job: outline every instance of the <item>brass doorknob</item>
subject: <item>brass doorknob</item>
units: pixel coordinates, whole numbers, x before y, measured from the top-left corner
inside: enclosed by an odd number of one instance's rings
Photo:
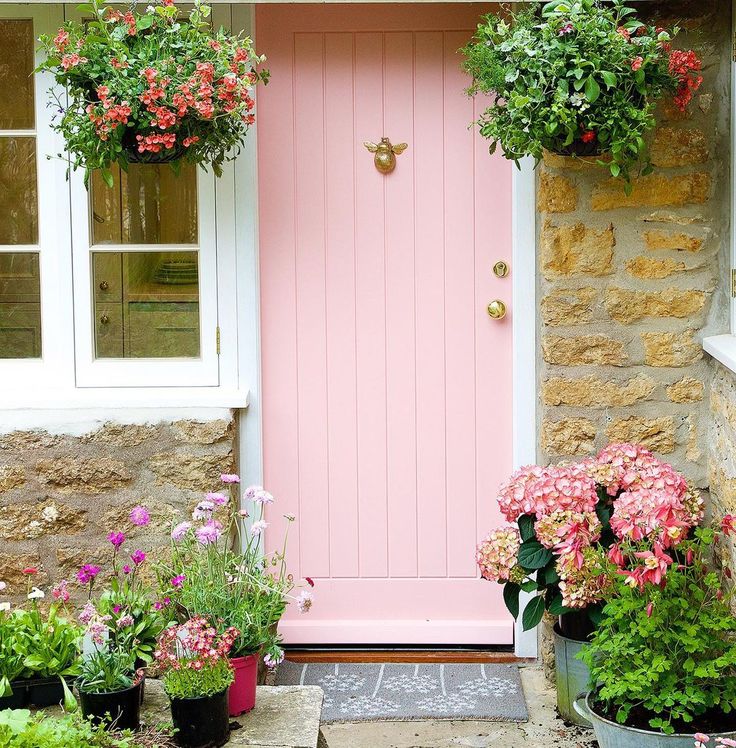
[[[490,317],[494,319],[502,319],[506,314],[506,306],[504,302],[500,300],[493,300],[488,304],[487,311]]]
[[[104,280],[100,282],[99,287],[101,290],[105,291],[109,289],[109,285],[107,281],[105,280]]]

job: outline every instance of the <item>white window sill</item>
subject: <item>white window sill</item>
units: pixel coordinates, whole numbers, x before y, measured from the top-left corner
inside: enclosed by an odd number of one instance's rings
[[[0,410],[24,410],[49,409],[60,410],[93,408],[112,409],[135,408],[222,408],[239,409],[248,407],[248,389],[229,389],[213,387],[170,387],[168,388],[78,388],[71,390],[46,390],[42,391],[16,390],[5,390],[0,396]]]
[[[703,338],[703,347],[705,351],[731,371],[736,372],[736,335],[730,334],[723,334]]]

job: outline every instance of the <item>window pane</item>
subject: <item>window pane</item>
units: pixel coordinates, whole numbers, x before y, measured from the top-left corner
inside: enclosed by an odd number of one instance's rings
[[[34,68],[34,49],[33,24],[30,19],[1,19],[0,24],[0,130],[19,129],[34,129],[34,97],[32,72]]]
[[[38,253],[0,253],[0,358],[39,358],[41,353],[40,291],[39,258]]]
[[[36,175],[36,142],[34,137],[0,137],[0,245],[38,244],[37,188]]]
[[[180,357],[197,358],[200,353],[198,263],[197,251],[181,252],[93,252],[96,354],[98,358],[155,358]]]
[[[91,221],[93,243],[140,244],[197,244],[197,199],[196,166],[184,163],[178,177],[169,165],[131,164],[127,173],[116,167],[113,171],[113,188],[108,188],[97,171],[93,175],[91,184],[93,212]]]

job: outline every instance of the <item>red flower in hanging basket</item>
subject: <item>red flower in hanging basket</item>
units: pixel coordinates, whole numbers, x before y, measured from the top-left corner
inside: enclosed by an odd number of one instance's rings
[[[596,139],[596,135],[595,131],[591,130],[585,130],[581,136],[581,140],[585,143],[591,143]]]

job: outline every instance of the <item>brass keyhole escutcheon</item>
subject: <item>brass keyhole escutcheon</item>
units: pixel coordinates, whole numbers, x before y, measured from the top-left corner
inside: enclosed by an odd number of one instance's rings
[[[487,309],[488,314],[492,319],[499,320],[505,317],[507,309],[504,302],[496,299],[492,301],[488,304]]]
[[[103,314],[100,318],[100,323],[104,325],[108,324],[109,322],[109,316],[105,314]]]
[[[378,144],[367,141],[363,142],[365,147],[369,152],[374,153],[374,164],[377,170],[384,174],[389,174],[395,169],[396,163],[396,155],[400,155],[408,147],[408,143],[401,143],[393,146],[388,137],[382,137]]]
[[[507,263],[503,261],[499,261],[494,264],[493,268],[493,272],[497,277],[502,278],[507,276],[509,272],[509,267]]]
[[[102,291],[106,291],[109,289],[109,285],[107,281],[105,280],[104,280],[100,282],[99,287]]]

